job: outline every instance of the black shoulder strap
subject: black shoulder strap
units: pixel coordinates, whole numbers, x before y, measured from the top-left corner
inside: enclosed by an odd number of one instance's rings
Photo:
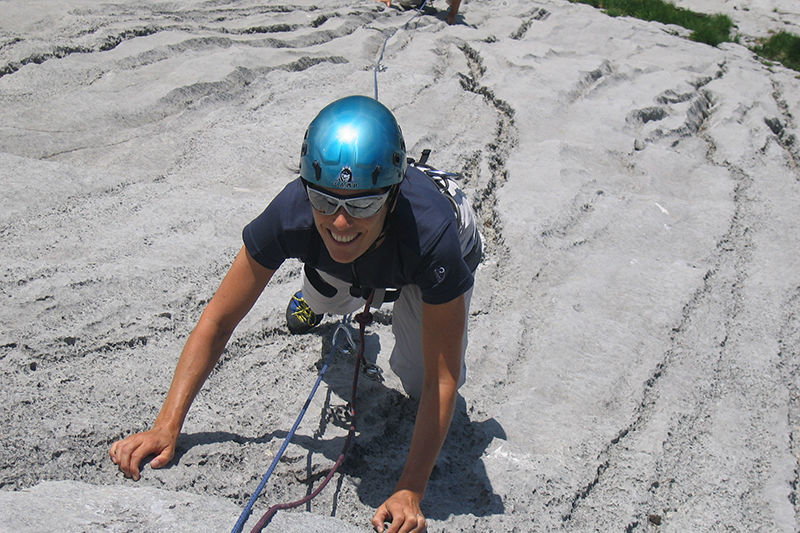
[[[430,155],[431,151],[430,149],[424,149],[422,152],[420,159],[418,163],[420,165],[426,165],[428,159]]]
[[[415,161],[411,158],[408,159],[409,165],[423,172],[436,186],[439,191],[451,202],[459,227],[462,223],[461,218],[461,214],[456,201],[451,190],[451,184],[457,188],[456,181],[462,177],[460,173],[442,171],[426,164],[432,151],[429,149],[424,149],[419,160]]]

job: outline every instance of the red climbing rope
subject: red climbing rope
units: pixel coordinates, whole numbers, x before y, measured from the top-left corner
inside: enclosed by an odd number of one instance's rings
[[[370,308],[375,291],[370,291],[364,310],[354,317],[359,325],[359,349],[356,359],[352,384],[351,398],[348,407],[350,422],[347,437],[341,452],[333,466],[318,487],[305,497],[293,502],[277,504],[270,507],[253,528],[250,533],[259,533],[267,526],[278,511],[295,508],[309,502],[321,492],[332,478],[345,459],[351,445],[356,429],[356,401],[358,382],[361,367],[364,361],[365,328],[372,322],[373,318]]]

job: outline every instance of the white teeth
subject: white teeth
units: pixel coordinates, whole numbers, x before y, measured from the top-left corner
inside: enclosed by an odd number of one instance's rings
[[[355,239],[356,238],[358,234],[346,235],[339,235],[333,232],[330,232],[330,234],[335,241],[342,243],[348,243]]]

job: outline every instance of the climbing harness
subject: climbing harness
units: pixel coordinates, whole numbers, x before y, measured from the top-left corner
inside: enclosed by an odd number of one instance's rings
[[[387,36],[382,45],[379,56],[374,66],[374,99],[379,101],[378,84],[378,73],[382,70],[381,63],[383,60],[385,49],[389,39],[397,33],[397,29]],[[416,14],[409,19],[402,27],[402,29],[406,30],[413,20],[422,15],[429,0],[422,0],[420,4],[415,8]]]
[[[347,407],[349,422],[348,434],[341,452],[335,463],[318,487],[304,498],[293,502],[273,505],[261,518],[253,528],[250,533],[261,532],[270,522],[277,511],[294,508],[306,503],[318,495],[327,485],[343,462],[350,447],[356,431],[356,400],[359,375],[362,365],[368,370],[373,366],[366,363],[364,358],[365,334],[366,326],[372,322],[373,316],[369,309],[373,300],[374,292],[370,292],[363,311],[354,317],[359,325],[359,343],[356,357],[350,402]],[[332,347],[319,373],[316,381],[299,415],[258,486],[251,496],[233,529],[231,533],[240,533],[251,513],[254,504],[266,485],[278,462],[285,452],[309,406],[331,362],[336,351],[336,341],[338,333],[343,332],[347,343],[352,350],[356,348],[346,324],[350,320],[347,314],[337,326],[332,337]]]

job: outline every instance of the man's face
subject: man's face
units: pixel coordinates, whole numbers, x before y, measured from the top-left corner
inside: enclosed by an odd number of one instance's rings
[[[312,208],[313,215],[316,227],[332,259],[339,263],[352,263],[372,246],[381,233],[388,210],[388,202],[375,215],[365,218],[356,218],[351,216],[343,206],[331,215],[326,215],[317,210]],[[342,190],[326,188],[320,189],[341,196],[361,196],[369,194],[379,194],[383,191],[357,190]]]

